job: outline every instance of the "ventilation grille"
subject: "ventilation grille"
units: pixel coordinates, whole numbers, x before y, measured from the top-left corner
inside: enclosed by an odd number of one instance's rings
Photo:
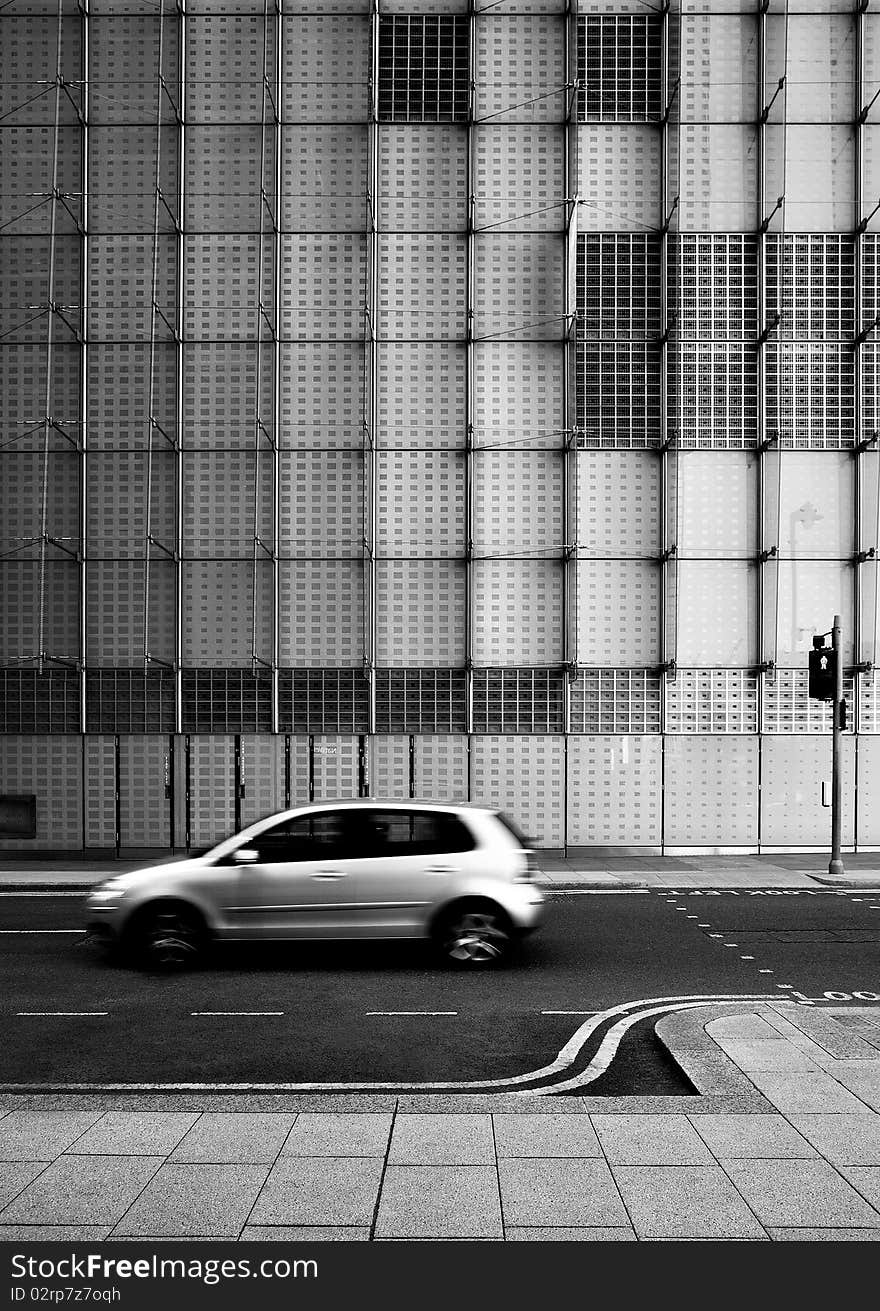
[[[214,670],[185,670],[182,675],[182,726],[184,732],[208,733],[270,732],[272,727],[272,677],[270,671]]]
[[[758,677],[745,671],[725,670],[679,670],[666,683],[666,730],[671,733],[700,734],[756,733],[758,728]]]
[[[281,670],[279,674],[279,729],[297,733],[358,733],[367,731],[369,719],[368,683],[361,669]]]
[[[398,15],[379,19],[379,118],[383,121],[449,122],[466,120],[468,113],[468,22],[465,16],[425,16]]]
[[[643,670],[612,670],[581,670],[571,688],[570,707],[570,732],[581,734],[634,734],[659,733],[661,725],[661,688],[659,675]]]
[[[35,670],[0,670],[0,733],[76,733],[80,731],[80,685],[78,672],[71,670],[53,670],[42,673]]]
[[[381,733],[449,733],[467,731],[467,701],[465,671],[449,669],[391,670],[378,670],[376,674],[376,730]]]

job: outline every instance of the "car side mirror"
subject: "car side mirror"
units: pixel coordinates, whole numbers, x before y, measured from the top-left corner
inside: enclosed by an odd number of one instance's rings
[[[233,854],[234,863],[242,865],[254,864],[258,862],[259,856],[256,849],[247,847],[243,847],[236,850]]]

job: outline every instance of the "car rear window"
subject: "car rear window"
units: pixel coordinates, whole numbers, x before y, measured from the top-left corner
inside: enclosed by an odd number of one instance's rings
[[[528,849],[532,845],[529,839],[509,816],[502,812],[495,812],[496,817],[499,821],[508,831],[521,847]]]

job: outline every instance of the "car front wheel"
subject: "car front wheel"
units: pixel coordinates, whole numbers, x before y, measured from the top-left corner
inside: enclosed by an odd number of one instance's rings
[[[441,954],[449,964],[462,968],[483,968],[497,964],[509,956],[514,941],[512,928],[509,919],[499,907],[487,902],[464,902],[451,908],[440,917],[434,934],[435,942]]]
[[[168,972],[190,968],[198,962],[206,946],[206,937],[203,924],[197,915],[184,906],[169,904],[145,908],[139,915],[129,934],[129,944],[136,961],[142,967]]]

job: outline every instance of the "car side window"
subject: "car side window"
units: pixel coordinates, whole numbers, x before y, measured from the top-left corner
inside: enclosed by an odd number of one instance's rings
[[[347,858],[354,854],[349,820],[345,812],[331,812],[312,814],[285,821],[265,831],[249,844],[257,850],[259,863],[289,863]]]
[[[475,843],[468,829],[457,817],[443,812],[394,810],[372,810],[361,816],[361,831],[364,839],[359,845],[359,851],[364,857],[429,855],[467,851],[473,849]]]

